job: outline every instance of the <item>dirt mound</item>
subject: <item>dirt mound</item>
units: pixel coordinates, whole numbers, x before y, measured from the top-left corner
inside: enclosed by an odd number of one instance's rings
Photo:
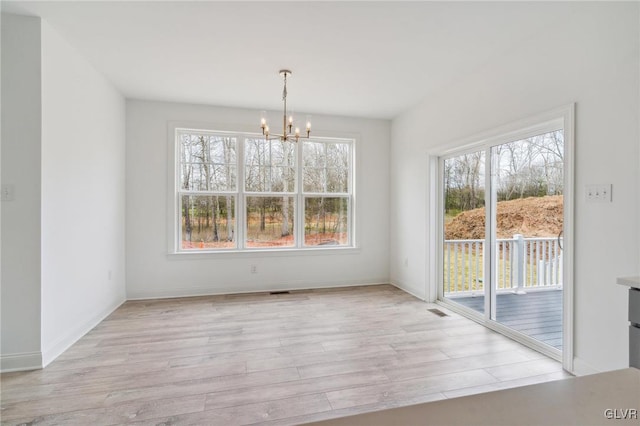
[[[555,237],[562,230],[563,222],[563,196],[557,196],[533,197],[499,202],[497,210],[497,223],[498,229],[497,238],[509,238],[516,234],[521,234],[526,237]],[[485,208],[479,208],[461,213],[450,222],[445,225],[445,239],[480,239],[485,237]]]

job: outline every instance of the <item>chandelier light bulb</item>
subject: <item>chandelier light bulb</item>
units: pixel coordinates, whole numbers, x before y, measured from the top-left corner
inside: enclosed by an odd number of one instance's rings
[[[279,140],[283,142],[298,142],[300,138],[309,138],[310,136],[311,123],[309,117],[307,117],[306,128],[306,136],[300,136],[300,127],[293,127],[294,120],[292,112],[287,110],[287,79],[292,73],[290,70],[284,69],[279,72],[283,79],[283,89],[282,93],[283,109],[283,127],[282,134],[274,134],[270,136],[269,126],[267,125],[266,112],[262,110],[260,125],[263,134],[267,140]]]

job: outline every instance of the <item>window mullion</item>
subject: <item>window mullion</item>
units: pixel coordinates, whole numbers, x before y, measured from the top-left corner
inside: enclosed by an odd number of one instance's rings
[[[244,180],[245,176],[245,143],[244,136],[239,133],[236,137],[237,146],[236,147],[237,180],[236,184],[237,194],[236,199],[236,247],[241,250],[245,248],[246,223],[245,214],[246,216],[245,201],[245,191],[246,185]]]
[[[323,192],[326,193],[327,191],[327,180],[328,176],[327,157],[327,144],[324,144],[323,147],[324,160],[323,169]]]
[[[179,251],[182,244],[181,240],[182,230],[182,195],[180,191],[182,187],[182,157],[183,153],[182,146],[182,141],[180,137],[180,133],[176,131],[174,136],[175,140],[173,145],[174,151],[174,158],[178,161],[174,161],[174,184],[176,190],[174,194],[175,205],[176,207],[174,211],[175,216],[174,223],[177,218],[177,225],[174,229],[174,241],[173,248],[175,251]]]
[[[355,213],[354,185],[355,183],[355,142],[353,142],[349,144],[348,171],[347,187],[348,199],[348,216],[347,220],[348,234],[349,238],[348,241],[349,245],[355,245],[355,219],[354,221]]]
[[[268,167],[268,172],[266,175],[268,180],[266,189],[270,192],[272,191],[273,172],[272,151],[273,141],[269,141],[267,142],[268,154],[268,161],[265,162],[267,169]]]
[[[296,155],[297,159],[296,166],[296,206],[294,206],[296,218],[296,247],[300,248],[304,246],[304,206],[303,183],[303,169],[304,165],[303,161],[304,141],[297,146]]]

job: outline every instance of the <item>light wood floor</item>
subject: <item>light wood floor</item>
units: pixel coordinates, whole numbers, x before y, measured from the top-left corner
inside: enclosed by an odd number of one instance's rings
[[[294,292],[282,295],[256,294],[127,302],[44,370],[22,373],[8,373],[1,375],[1,416],[3,424],[65,424],[98,425],[132,423],[173,425],[192,424],[294,424],[569,377],[562,370],[560,364],[438,306],[450,316],[440,317],[427,310],[434,307],[388,285],[356,288]]]

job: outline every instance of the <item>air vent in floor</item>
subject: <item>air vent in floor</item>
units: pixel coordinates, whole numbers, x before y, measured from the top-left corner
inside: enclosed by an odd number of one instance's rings
[[[274,291],[269,293],[271,295],[290,294],[290,292],[288,291]]]
[[[428,309],[428,311],[432,313],[441,317],[445,317],[449,315],[440,310],[435,308],[431,308],[433,309]]]

